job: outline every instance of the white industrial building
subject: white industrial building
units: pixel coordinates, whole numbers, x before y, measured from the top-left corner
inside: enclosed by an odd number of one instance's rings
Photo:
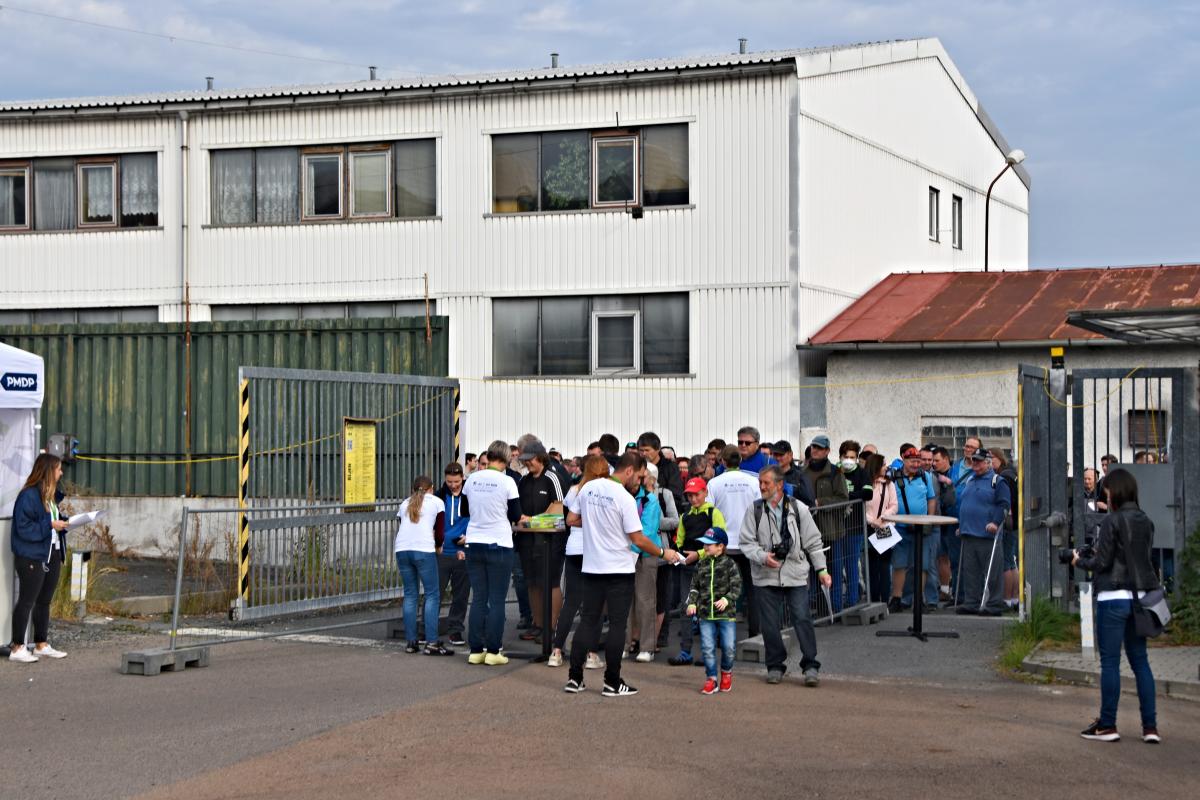
[[[862,45],[527,70],[501,74],[0,104],[0,261],[7,277],[0,292],[0,323],[183,320],[300,318],[424,313],[425,293],[450,326],[449,373],[461,379],[468,448],[531,430],[567,452],[577,452],[604,430],[628,439],[649,428],[686,453],[753,423],[769,438],[800,436],[802,379],[813,364],[797,346],[888,273],[914,269],[963,271],[983,268],[984,193],[1004,164],[1009,147],[936,38]],[[990,253],[992,268],[1027,269],[1030,177],[1019,167],[1000,178],[991,198]]]

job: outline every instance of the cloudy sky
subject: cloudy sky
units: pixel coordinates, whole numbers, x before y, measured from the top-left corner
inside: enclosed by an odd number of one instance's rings
[[[642,0],[99,0],[22,0],[0,3],[0,28],[5,42],[0,99],[127,93],[200,87],[208,74],[224,87],[366,78],[367,64],[377,64],[382,77],[545,66],[550,51],[560,51],[564,64],[734,51],[738,37],[748,37],[752,51],[926,36],[938,36],[1012,145],[1026,150],[1034,180],[1031,265],[1045,267],[1200,261],[1200,1],[1034,0],[774,0],[649,2]],[[30,11],[161,34],[172,40],[37,16]],[[198,45],[184,39],[223,43],[243,50]],[[306,61],[247,50],[305,56]]]

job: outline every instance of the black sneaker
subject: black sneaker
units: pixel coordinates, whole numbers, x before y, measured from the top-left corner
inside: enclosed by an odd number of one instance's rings
[[[427,643],[423,652],[427,655],[444,656],[453,656],[456,652],[445,647],[441,641]]]
[[[1143,726],[1142,733],[1143,741],[1147,743],[1156,744],[1161,742],[1161,738],[1156,728]]]
[[[612,687],[605,683],[602,692],[602,696],[607,697],[629,696],[637,694],[638,690],[627,683],[623,679],[616,687]]]
[[[461,633],[456,634],[451,634],[448,638],[450,645],[455,646],[462,646],[466,645],[466,641]]]
[[[683,651],[681,651],[678,655],[670,657],[667,662],[671,666],[684,666],[694,664],[691,654]]]
[[[929,614],[936,613],[939,607],[935,604],[924,603],[922,607],[922,614]]]
[[[519,621],[516,627],[517,630],[525,630],[532,627],[533,623],[531,618],[526,618],[522,617]]]
[[[1120,740],[1120,736],[1115,726],[1102,726],[1098,717],[1090,726],[1081,732],[1082,738],[1097,741],[1112,742],[1116,742]]]
[[[410,654],[414,654],[419,652],[421,648],[417,641],[409,641],[406,643],[405,652]]]
[[[903,606],[900,598],[892,597],[888,603],[888,611],[891,613],[899,613],[903,611]]]
[[[957,606],[954,612],[958,615],[977,615],[979,609],[965,606]]]
[[[570,678],[564,687],[564,691],[568,693],[580,693],[584,691],[586,687],[583,681]]]

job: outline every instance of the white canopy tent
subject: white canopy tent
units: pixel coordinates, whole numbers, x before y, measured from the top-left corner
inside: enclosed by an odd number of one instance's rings
[[[0,342],[0,577],[0,644],[6,646],[10,640],[11,612],[13,602],[12,555],[10,543],[12,510],[16,497],[31,469],[38,452],[38,418],[44,397],[45,372],[43,358]]]

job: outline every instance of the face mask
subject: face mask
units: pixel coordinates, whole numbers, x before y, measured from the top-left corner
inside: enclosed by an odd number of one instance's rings
[[[841,462],[841,465],[844,471],[849,472],[856,470],[859,466],[859,463],[857,459],[846,459]]]

